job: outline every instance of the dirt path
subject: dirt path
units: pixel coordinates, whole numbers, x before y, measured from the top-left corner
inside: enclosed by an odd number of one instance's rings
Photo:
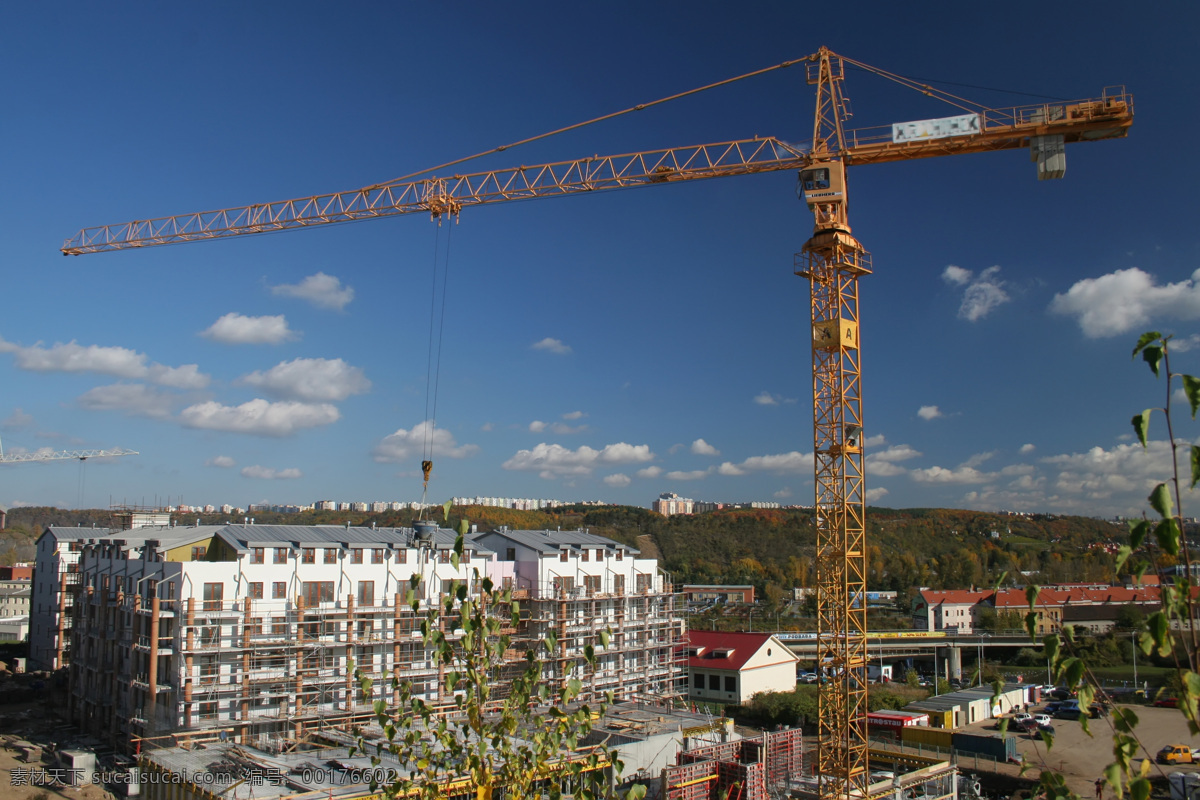
[[[637,545],[643,558],[654,558],[661,562],[662,558],[661,554],[653,538],[650,534],[637,535]]]

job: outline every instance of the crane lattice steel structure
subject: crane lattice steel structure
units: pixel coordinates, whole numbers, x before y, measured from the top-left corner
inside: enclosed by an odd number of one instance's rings
[[[817,86],[813,140],[803,147],[768,137],[608,156],[416,180],[401,179],[343,192],[81,229],[60,248],[66,256],[231,237],[422,212],[439,217],[484,204],[782,170],[798,170],[802,194],[815,219],[814,232],[795,259],[794,272],[810,280],[813,377],[815,509],[819,662],[837,679],[822,683],[819,701],[819,793],[822,798],[866,797],[868,781],[867,740],[865,497],[858,279],[871,272],[870,255],[851,234],[847,211],[846,167],[950,155],[1029,148],[1040,180],[1064,177],[1066,143],[1125,137],[1133,119],[1133,98],[1121,87],[1105,89],[1101,97],[994,109],[823,49],[782,67],[805,62],[808,84]],[[843,125],[850,115],[841,88],[847,63],[948,103],[962,113],[952,117],[851,130]]]
[[[47,452],[21,453],[5,455],[0,443],[0,463],[18,463],[60,460],[75,460],[84,461],[91,458],[114,457],[140,455],[138,451],[128,450],[120,448],[95,450],[78,450]]]

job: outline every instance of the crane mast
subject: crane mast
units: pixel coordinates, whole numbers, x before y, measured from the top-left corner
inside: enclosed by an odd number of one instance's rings
[[[872,272],[870,255],[850,232],[847,208],[846,167],[949,155],[1029,148],[1039,179],[1060,178],[1065,170],[1064,144],[1124,137],[1133,121],[1132,97],[1121,87],[1105,90],[1101,97],[998,109],[984,107],[822,49],[805,60],[808,83],[817,87],[812,141],[805,146],[765,137],[447,176],[392,181],[343,192],[81,229],[60,247],[65,256],[216,239],[423,212],[437,217],[477,205],[781,170],[799,170],[799,191],[814,217],[814,231],[794,260],[794,273],[810,280],[814,479],[819,665],[826,673],[819,695],[818,791],[822,800],[868,797],[866,559],[864,453],[858,279]],[[845,129],[850,110],[841,90],[846,63],[947,102],[964,112],[963,116],[863,129]]]
[[[818,692],[818,753],[819,793],[822,798],[866,796],[868,769],[867,710],[867,649],[865,529],[865,489],[862,438],[863,431],[858,278],[870,272],[870,256],[851,234],[847,218],[845,167],[842,158],[843,122],[847,114],[841,90],[844,64],[823,47],[808,66],[808,83],[818,86],[811,161],[800,173],[799,188],[815,217],[814,232],[796,258],[796,273],[810,281],[816,556],[818,666],[827,672]]]

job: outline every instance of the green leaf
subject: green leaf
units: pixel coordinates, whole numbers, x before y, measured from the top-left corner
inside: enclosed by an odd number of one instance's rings
[[[1177,521],[1172,517],[1160,521],[1156,526],[1154,532],[1159,545],[1164,551],[1173,556],[1179,553],[1181,536]]]
[[[1191,480],[1189,485],[1189,489],[1194,488],[1200,480],[1200,447],[1193,445],[1190,449]]]
[[[1185,374],[1181,376],[1182,378],[1184,391],[1190,405],[1192,418],[1195,419],[1197,411],[1200,406],[1200,379],[1190,375]]]
[[[1138,440],[1144,448],[1147,446],[1147,439],[1151,414],[1153,409],[1148,408],[1139,414],[1132,416],[1131,423],[1137,436]]]
[[[1114,573],[1119,573],[1124,564],[1131,555],[1132,551],[1129,545],[1120,545],[1114,567]]]
[[[1165,483],[1160,483],[1154,489],[1148,499],[1152,507],[1161,517],[1166,518],[1172,516],[1173,505],[1171,500],[1170,493]]]
[[[448,500],[443,504],[444,516],[444,521],[448,520],[449,513],[453,505],[452,501]]]
[[[607,648],[609,644],[610,640],[610,634],[608,630],[604,630],[599,632],[599,641],[602,648]]]
[[[1129,789],[1131,800],[1148,800],[1151,792],[1151,785],[1149,780],[1143,777],[1132,781],[1129,785]]]
[[[1146,536],[1150,531],[1150,525],[1148,521],[1144,519],[1131,524],[1130,539],[1130,547],[1135,550],[1141,546]]]
[[[1159,369],[1163,354],[1163,349],[1158,346],[1147,346],[1142,351],[1143,360],[1147,363],[1156,377],[1160,374]]]

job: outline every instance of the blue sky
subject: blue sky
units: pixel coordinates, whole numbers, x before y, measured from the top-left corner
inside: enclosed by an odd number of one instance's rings
[[[812,503],[807,287],[790,266],[812,229],[789,172],[476,208],[440,229],[421,215],[258,237],[65,259],[57,248],[81,227],[358,188],[813,52],[820,46],[994,106],[1098,96],[1104,87],[1123,83],[1135,95],[1136,121],[1128,139],[1069,147],[1066,180],[1038,182],[1027,153],[1018,151],[852,168],[849,219],[876,267],[862,282],[864,393],[872,502],[895,507],[938,506],[1095,514],[1133,513],[1170,464],[1163,441],[1144,452],[1128,438],[1130,416],[1164,395],[1129,353],[1136,335],[1152,326],[1178,336],[1175,369],[1198,372],[1200,301],[1195,152],[1198,9],[1193,3],[1090,4],[1085,15],[1066,3],[1029,12],[948,4],[863,3],[831,9],[800,3],[393,3],[208,3],[204,5],[25,3],[4,7],[0,35],[3,307],[0,317],[0,433],[6,452],[123,446],[142,455],[108,461],[0,466],[0,504],[227,503],[419,499],[434,263],[449,268],[430,499],[477,495],[603,500],[647,506],[663,490],[706,500]],[[472,170],[767,135],[801,143],[812,136],[813,94],[798,66],[488,157]],[[845,81],[858,127],[952,115],[954,110],[857,71]]]

